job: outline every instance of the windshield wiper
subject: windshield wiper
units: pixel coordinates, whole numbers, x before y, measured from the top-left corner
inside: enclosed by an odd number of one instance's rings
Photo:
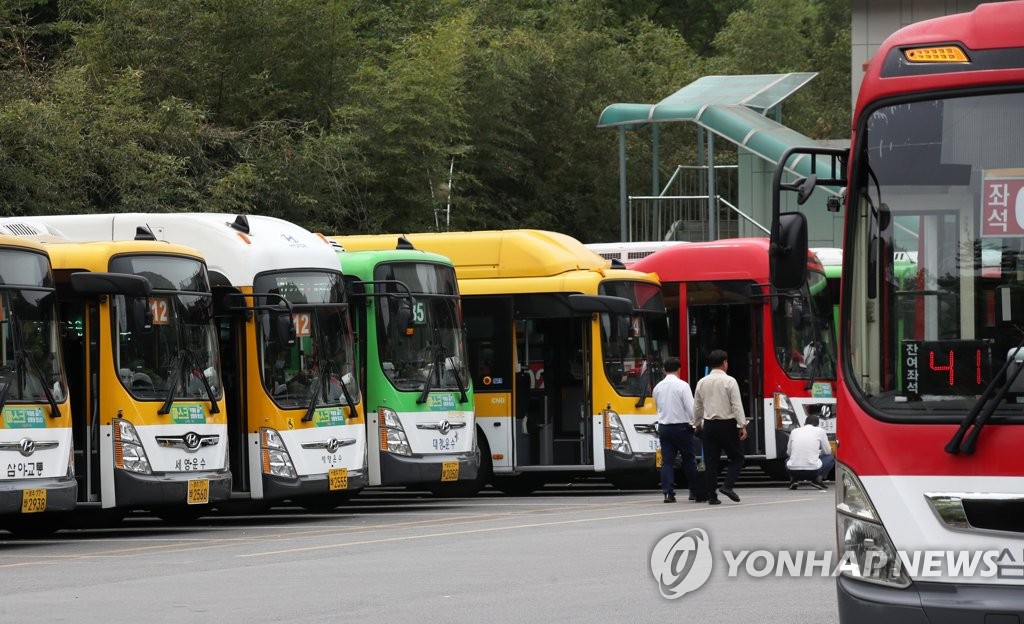
[[[1016,355],[1024,346],[1023,338],[996,375],[992,379],[986,387],[980,398],[961,422],[959,428],[944,448],[947,453],[956,455],[961,453],[967,455],[973,454],[980,431],[1000,404],[1002,403],[1014,382],[1024,368],[1024,365],[1017,366],[1012,374],[1006,375],[1004,383],[999,384],[998,380],[1003,377],[1012,362],[1016,359]],[[993,395],[998,391],[993,401]],[[967,434],[973,424],[973,429]]]
[[[17,353],[17,358],[30,367],[39,378],[43,392],[51,409],[50,418],[57,418],[61,416],[57,403],[51,389],[48,384],[48,380],[36,361],[34,357],[28,350],[22,349]]]
[[[355,403],[345,384],[344,379],[333,360],[327,359],[325,365],[322,365],[321,370],[316,380],[309,405],[305,414],[301,420],[308,423],[312,419],[316,409],[318,394],[325,405],[330,401],[329,392],[330,377],[332,373],[338,374],[338,380],[343,395],[350,410],[349,418],[353,418],[357,415]]]
[[[0,411],[6,404],[7,398],[9,393],[10,385],[9,383],[0,383]]]
[[[447,354],[447,349],[442,346],[442,355],[446,363],[450,361],[452,368],[452,374],[455,379],[457,387],[461,394],[459,403],[466,403],[468,399],[465,387],[460,375],[453,356]]]
[[[168,414],[174,402],[179,383],[183,384],[184,393],[188,391],[188,381],[193,377],[198,377],[202,383],[211,405],[210,410],[211,414],[219,413],[219,408],[216,401],[214,393],[203,371],[198,369],[198,359],[190,349],[181,349],[176,355],[168,368],[173,376],[173,382],[169,384],[168,394],[164,402],[158,410],[158,415],[164,415]]]
[[[432,381],[438,369],[439,364],[442,360],[440,353],[439,347],[435,345],[430,345],[429,348],[434,355],[432,359],[430,370],[423,384],[420,396],[416,399],[418,404],[422,404],[426,402],[432,387]]]

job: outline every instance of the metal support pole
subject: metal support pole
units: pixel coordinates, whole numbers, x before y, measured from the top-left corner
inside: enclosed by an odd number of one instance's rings
[[[712,132],[707,132],[708,160],[707,172],[708,176],[708,232],[709,240],[717,240],[719,237],[716,184],[715,175],[714,136]]]
[[[626,143],[625,126],[620,126],[619,131],[619,175],[620,197],[620,242],[627,242],[627,198],[626,175]]]
[[[659,172],[660,166],[660,126],[657,122],[652,125],[652,188],[651,195],[658,195],[660,186]],[[660,240],[664,234],[661,219],[661,202],[656,200],[653,205],[653,211],[652,226],[648,232],[645,232],[644,240]]]

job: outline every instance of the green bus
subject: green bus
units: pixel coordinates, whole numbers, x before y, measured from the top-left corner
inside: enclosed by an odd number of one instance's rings
[[[348,251],[334,240],[346,283],[356,338],[356,356],[366,409],[368,485],[424,485],[437,493],[471,495],[482,489],[488,475],[480,474],[472,386],[469,374],[461,301],[454,266],[446,257],[414,249],[406,240],[396,237],[396,249],[380,251]]]

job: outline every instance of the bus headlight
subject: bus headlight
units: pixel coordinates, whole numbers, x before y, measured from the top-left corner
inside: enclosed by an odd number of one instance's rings
[[[618,414],[611,410],[605,410],[605,448],[617,452],[625,454],[632,454],[632,449],[627,437],[626,431]]]
[[[112,425],[114,440],[114,459],[115,467],[126,470],[143,474],[152,474],[150,463],[143,447],[141,439],[133,425],[125,419],[114,418]]]
[[[838,561],[842,561],[847,558],[856,565],[843,568],[840,573],[851,578],[879,584],[903,588],[910,585],[910,581],[903,568],[898,555],[859,479],[845,466],[836,464]]]
[[[276,430],[269,428],[261,428],[260,432],[263,472],[270,475],[291,478],[297,478],[297,473],[281,436]]]
[[[788,395],[781,392],[775,392],[773,398],[776,426],[776,430],[781,430],[788,431],[799,426],[797,420],[795,409]]]
[[[410,446],[407,437],[395,411],[385,407],[378,409],[379,420],[381,424],[380,429],[380,450],[390,452],[396,454],[408,456],[412,455]]]

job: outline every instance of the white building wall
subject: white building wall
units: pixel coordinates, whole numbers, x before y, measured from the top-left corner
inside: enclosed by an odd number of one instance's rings
[[[851,110],[855,103],[865,65],[872,57],[881,43],[891,34],[900,28],[909,24],[945,15],[970,11],[983,2],[980,0],[851,0]]]

